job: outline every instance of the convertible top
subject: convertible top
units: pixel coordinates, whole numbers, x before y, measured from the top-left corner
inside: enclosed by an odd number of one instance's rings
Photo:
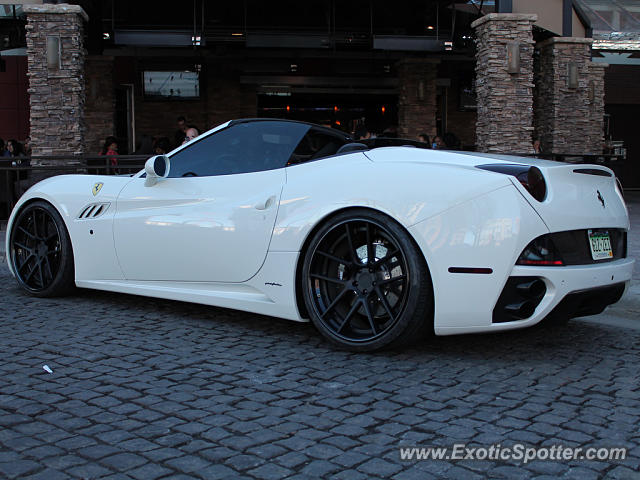
[[[341,138],[345,145],[351,143],[365,145],[367,150],[384,147],[399,146],[406,146],[425,149],[431,149],[430,144],[414,140],[399,138],[378,137],[366,139],[356,140],[351,135],[336,129],[308,122],[296,120],[275,118],[246,118],[240,119],[232,120],[229,125],[265,121],[287,122],[307,125],[328,134],[334,135]],[[363,150],[365,148],[358,148]]]

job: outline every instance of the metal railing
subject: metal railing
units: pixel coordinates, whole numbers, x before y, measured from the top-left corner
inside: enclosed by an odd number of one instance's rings
[[[145,161],[149,158],[149,155],[120,155],[118,156],[44,156],[22,157],[0,157],[0,220],[7,219],[16,202],[25,191],[36,183],[49,177],[66,174],[126,175],[131,175],[143,169]]]
[[[13,207],[22,194],[32,185],[46,178],[63,174],[131,175],[144,168],[144,164],[150,155],[120,155],[118,156],[43,156],[25,157],[0,157],[0,220],[7,219]],[[619,179],[622,175],[625,157],[621,155],[604,154],[600,155],[580,155],[557,153],[549,153],[537,154],[526,153],[514,155],[532,157],[571,163],[588,163],[604,165],[612,169]],[[113,164],[112,159],[117,163]]]

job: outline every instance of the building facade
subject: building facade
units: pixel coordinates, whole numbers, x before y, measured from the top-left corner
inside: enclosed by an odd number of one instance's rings
[[[591,23],[583,4],[569,0],[527,1],[523,0],[477,1],[440,0],[395,2],[312,0],[302,13],[294,1],[261,2],[249,0],[221,7],[202,0],[189,0],[181,9],[168,2],[112,0],[90,0],[61,3],[0,1],[0,32],[5,35],[1,58],[13,77],[0,73],[0,85],[10,85],[13,93],[0,96],[0,136],[24,138],[28,124],[34,155],[78,155],[98,153],[107,136],[117,136],[121,153],[135,153],[143,138],[167,137],[173,142],[178,115],[203,131],[232,118],[264,116],[307,120],[350,131],[363,127],[374,133],[415,138],[419,134],[447,136],[453,147],[500,153],[530,153],[533,138],[539,138],[544,152],[580,155],[602,153],[605,146],[605,62],[593,62]],[[636,183],[632,170],[625,181]]]

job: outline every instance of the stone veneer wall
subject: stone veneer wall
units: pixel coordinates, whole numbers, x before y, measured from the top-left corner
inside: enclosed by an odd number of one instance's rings
[[[85,150],[88,155],[94,155],[99,153],[107,136],[115,135],[115,102],[113,72],[114,60],[111,56],[87,56],[85,66],[86,88],[85,117]]]
[[[436,93],[437,61],[422,59],[404,59],[399,62],[397,67],[399,84],[398,113],[398,133],[401,138],[415,139],[419,133],[427,133],[431,139],[436,133]],[[422,90],[422,100],[420,96],[420,90]],[[419,88],[422,81],[422,89]]]
[[[592,65],[590,46],[593,39],[565,37],[555,37],[542,42],[538,46],[540,53],[540,70],[536,75],[537,86],[535,104],[535,130],[541,141],[541,147],[544,152],[581,154],[602,154],[603,144],[604,84],[604,68]],[[578,71],[578,87],[570,88],[568,82],[569,63],[575,63]]]
[[[476,142],[476,130],[477,116],[475,111],[461,111],[458,107],[458,99],[453,96],[459,92],[450,88],[449,92],[453,92],[454,95],[450,94],[447,103],[447,131],[456,135],[460,141],[462,148],[470,148],[475,146]]]
[[[26,32],[30,103],[30,127],[33,155],[71,155],[85,153],[84,136],[84,112],[85,92],[84,73],[85,53],[83,43],[83,20],[87,21],[88,17],[82,8],[76,5],[58,4],[45,4],[41,5],[24,5],[27,18]],[[49,69],[47,62],[47,39],[50,36],[60,37],[61,60],[59,69]]]
[[[605,70],[609,64],[590,62],[589,66],[590,70],[590,75],[588,97],[593,96],[589,98],[590,106],[590,120],[591,126],[589,127],[590,133],[589,138],[590,144],[588,148],[591,153],[598,154],[603,153],[605,139],[604,134],[605,96]]]
[[[487,14],[471,24],[476,32],[477,53],[476,59],[477,122],[476,127],[476,145],[478,152],[513,153],[528,152],[531,148],[533,126],[533,50],[532,25],[538,19],[536,14],[502,14]],[[519,73],[510,74],[507,70],[507,45],[513,42],[519,43],[520,63]]]

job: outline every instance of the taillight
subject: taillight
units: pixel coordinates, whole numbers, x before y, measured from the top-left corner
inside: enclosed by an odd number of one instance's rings
[[[517,265],[538,266],[565,266],[560,254],[549,235],[543,235],[530,242],[519,257],[516,263]]]
[[[486,165],[479,165],[477,168],[513,176],[518,180],[534,199],[542,202],[546,196],[546,183],[541,171],[535,166],[512,164],[490,164]]]

